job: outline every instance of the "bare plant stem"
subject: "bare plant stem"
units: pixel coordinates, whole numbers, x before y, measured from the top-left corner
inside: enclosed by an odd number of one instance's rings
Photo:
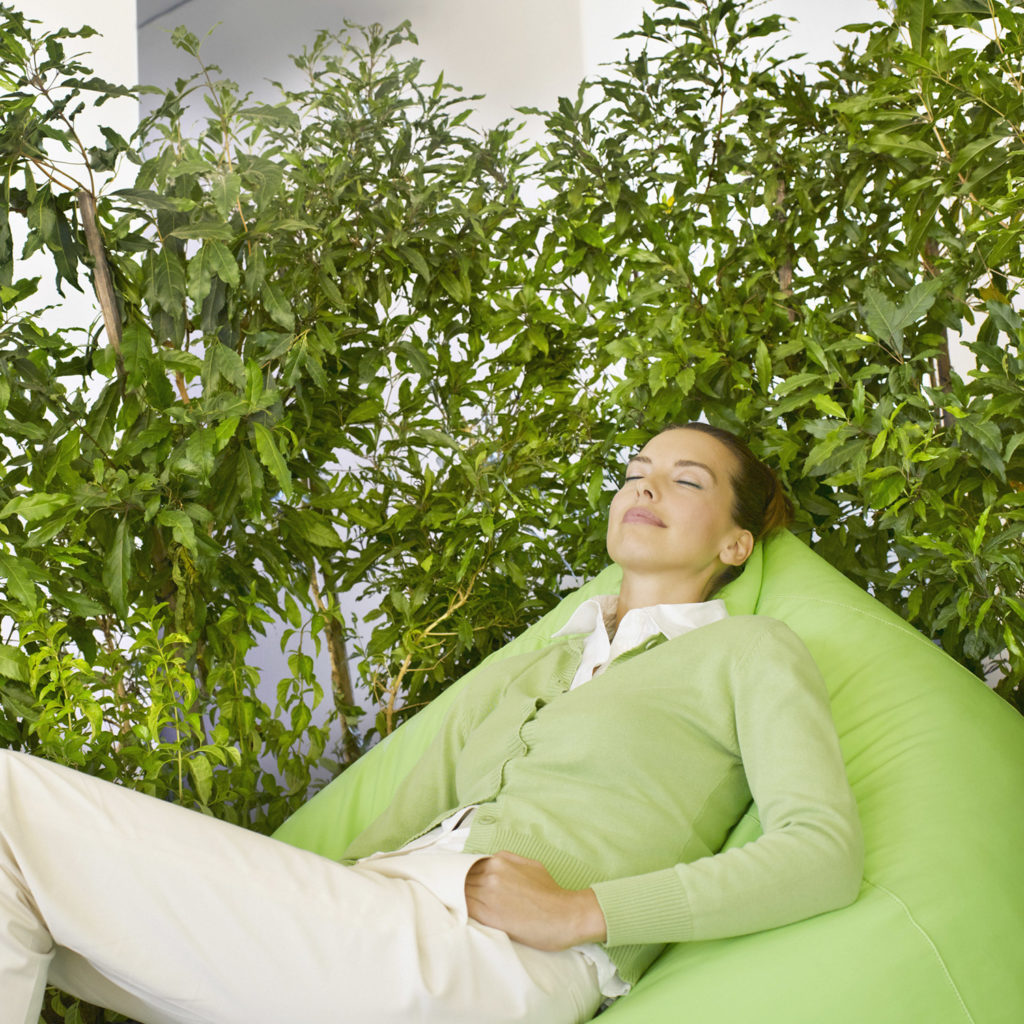
[[[322,596],[317,577],[317,570],[315,565],[310,575],[310,588],[316,606],[325,617],[326,639],[331,665],[332,687],[336,702],[351,708],[355,702],[354,691],[348,664],[348,656],[347,647],[341,627],[335,616],[330,614]],[[359,744],[346,718],[341,715],[342,727],[342,744],[345,763],[353,763],[360,755]],[[325,585],[329,579],[325,572]]]
[[[121,345],[122,337],[122,324],[115,291],[97,221],[97,211],[95,197],[88,190],[78,190],[77,197],[82,224],[90,254],[94,263],[93,275],[95,292],[100,305],[108,338],[115,353],[118,375],[123,378],[125,371]]]

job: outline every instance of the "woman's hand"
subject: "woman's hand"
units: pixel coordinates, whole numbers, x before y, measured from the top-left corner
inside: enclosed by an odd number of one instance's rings
[[[469,916],[481,923],[504,931],[514,940],[532,947],[549,951],[562,950],[583,942],[602,941],[606,938],[606,924],[595,894],[592,889],[568,890],[559,886],[540,862],[504,850],[475,863],[468,872],[464,886]]]

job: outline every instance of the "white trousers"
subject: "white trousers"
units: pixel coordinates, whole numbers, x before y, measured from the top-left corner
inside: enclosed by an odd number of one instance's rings
[[[474,856],[447,852],[390,855],[348,867],[269,838],[27,755],[0,750],[0,1024],[36,1024],[47,980],[70,993],[148,1024],[286,1024],[428,1022],[573,1024],[590,1019],[601,999],[593,966],[577,952],[544,953],[511,941],[505,934],[467,919],[462,883]]]

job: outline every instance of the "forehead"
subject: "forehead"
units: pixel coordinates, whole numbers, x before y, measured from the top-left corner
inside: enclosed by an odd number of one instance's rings
[[[691,465],[695,463],[706,468],[718,482],[732,481],[738,466],[737,459],[725,445],[714,437],[695,430],[673,429],[657,435],[649,440],[631,459],[642,464],[649,461],[661,465],[673,465],[678,462]]]

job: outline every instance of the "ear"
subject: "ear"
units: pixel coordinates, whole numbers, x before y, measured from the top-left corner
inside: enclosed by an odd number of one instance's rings
[[[740,566],[750,557],[755,542],[752,533],[748,530],[743,529],[737,531],[719,554],[719,559],[723,564],[733,566]]]

